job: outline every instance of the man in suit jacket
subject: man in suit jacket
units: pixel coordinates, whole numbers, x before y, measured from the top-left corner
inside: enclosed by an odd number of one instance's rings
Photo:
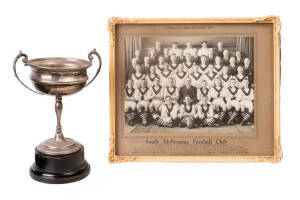
[[[150,52],[149,58],[149,62],[150,66],[158,64],[158,57],[156,53],[155,49],[151,49]]]
[[[209,53],[207,57],[207,64],[210,64],[215,65],[214,48],[213,50],[213,48],[209,48]]]
[[[177,59],[177,63],[184,63],[186,61],[185,58],[184,54],[182,49],[179,49],[178,51],[178,55],[176,61]]]
[[[136,71],[136,68],[137,62],[136,58],[132,58],[131,65],[128,66],[125,71],[125,75],[126,81],[132,77],[132,73],[133,75]]]
[[[158,57],[163,55],[164,53],[161,47],[161,42],[159,41],[158,40],[155,44],[155,48],[156,56]]]
[[[244,60],[244,67],[243,65],[244,71],[243,69],[244,76],[247,76],[248,77],[249,85],[252,87],[254,87],[254,71],[253,66],[252,66],[249,58],[247,56]]]
[[[197,88],[191,85],[191,79],[189,76],[186,80],[186,81],[185,85],[180,88],[179,92],[179,96],[178,103],[181,104],[182,104],[184,99],[187,95],[191,97],[192,102],[194,105],[197,101]]]
[[[217,44],[216,56],[218,56],[222,58],[223,58],[223,42],[219,41]]]
[[[244,64],[244,62],[240,51],[236,51],[236,57],[235,55],[236,62],[236,66],[243,66]]]
[[[150,68],[151,64],[150,61],[150,57],[149,56],[145,56],[144,58],[144,62],[141,66],[142,69],[142,73],[147,74],[150,72]]]
[[[141,51],[140,50],[136,50],[134,54],[134,58],[136,59],[136,63],[141,65],[142,64],[143,64],[142,56],[141,55]]]

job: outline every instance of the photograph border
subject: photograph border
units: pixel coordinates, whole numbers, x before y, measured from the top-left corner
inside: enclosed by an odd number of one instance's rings
[[[276,16],[266,16],[268,17],[250,18],[172,18],[125,18],[113,17],[109,19],[108,24],[109,34],[110,40],[109,44],[110,52],[110,127],[110,141],[109,154],[108,158],[110,163],[117,163],[133,161],[138,162],[144,162],[148,161],[153,162],[267,162],[276,163],[280,161],[282,157],[282,151],[280,141],[280,89],[281,61],[280,63],[281,43],[280,33],[281,25],[280,18]],[[116,97],[116,93],[115,82],[116,78],[115,73],[116,73],[115,56],[115,46],[116,40],[115,29],[117,24],[194,24],[227,24],[225,23],[237,24],[243,23],[250,24],[265,24],[263,23],[273,24],[273,36],[274,72],[273,76],[274,84],[274,97],[273,95],[274,106],[273,110],[274,114],[273,118],[274,122],[274,156],[172,156],[120,156],[116,155],[116,131],[115,127],[116,121],[115,115],[116,111],[115,107]]]

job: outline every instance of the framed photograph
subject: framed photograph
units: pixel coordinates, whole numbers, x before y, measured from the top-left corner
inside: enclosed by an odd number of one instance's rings
[[[280,97],[280,32],[281,24],[279,18],[274,16],[259,18],[217,18],[195,19],[140,19],[114,18],[109,19],[108,25],[110,34],[110,117],[111,124],[109,162],[116,163],[128,161],[207,162],[257,161],[278,162],[283,157],[280,142]]]

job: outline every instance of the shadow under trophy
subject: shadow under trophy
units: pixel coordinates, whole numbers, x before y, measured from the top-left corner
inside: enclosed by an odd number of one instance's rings
[[[57,119],[57,124],[55,137],[47,140],[38,145],[35,150],[35,162],[30,168],[30,175],[35,180],[46,183],[67,183],[77,181],[82,179],[89,175],[90,170],[90,166],[84,157],[84,146],[72,139],[64,137],[61,124],[61,116],[63,107],[62,102],[62,96],[76,93],[93,82],[101,70],[102,61],[100,56],[95,49],[88,54],[89,61],[80,59],[54,57],[30,59],[29,61],[27,55],[21,52],[16,57],[14,61],[13,67],[15,75],[22,85],[35,93],[52,95],[56,96],[55,108]],[[23,83],[17,74],[16,67],[17,61],[21,58],[25,66],[31,66],[31,71],[30,78],[37,91],[35,91]],[[92,64],[93,56],[96,56],[99,60],[99,66],[94,77],[87,83],[88,79],[87,70]]]

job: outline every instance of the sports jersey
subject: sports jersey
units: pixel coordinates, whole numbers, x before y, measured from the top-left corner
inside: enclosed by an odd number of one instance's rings
[[[179,92],[178,88],[174,86],[172,87],[167,86],[166,88],[165,86],[164,93],[164,98],[166,98],[168,96],[171,98],[172,102],[176,102],[177,103],[179,96]]]
[[[184,85],[187,75],[188,75],[187,72],[181,72],[183,73],[176,72],[175,74],[174,72],[174,76],[177,89],[178,88],[182,87]]]
[[[139,76],[137,73],[133,73],[135,74],[132,74],[131,78],[133,81],[133,86],[134,88],[138,88],[140,85],[141,80],[145,78],[145,74],[144,73],[140,73]]]

